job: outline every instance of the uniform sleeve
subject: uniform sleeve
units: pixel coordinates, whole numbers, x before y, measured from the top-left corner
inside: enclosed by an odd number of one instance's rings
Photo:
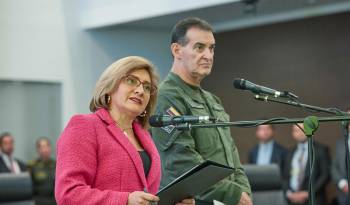
[[[128,193],[124,192],[119,192],[107,190],[101,190],[92,187],[92,186],[96,172],[97,163],[97,145],[95,128],[91,119],[87,119],[83,116],[74,116],[71,120],[59,138],[57,146],[57,161],[56,172],[55,193],[55,197],[58,204],[71,205],[80,204],[91,205],[95,204],[118,205],[127,205]]]
[[[234,196],[238,196],[239,197],[237,202],[239,201],[240,197],[242,192],[246,192],[248,195],[252,196],[250,184],[244,170],[240,161],[240,159],[237,147],[234,145],[233,157],[235,170],[233,179],[234,187],[239,190],[240,190],[239,194],[235,194]],[[236,203],[232,203],[235,204],[237,204]]]
[[[229,180],[234,184],[230,186],[232,186],[236,189],[230,191],[237,200],[233,203],[231,202],[230,204],[237,204],[240,198],[242,192],[246,192],[248,195],[252,196],[250,184],[244,170],[240,161],[239,153],[233,138],[232,139],[233,151],[232,156],[233,154],[233,161],[235,169],[233,180]],[[220,98],[214,95],[213,94],[214,99],[221,105],[222,105]],[[226,189],[228,188],[224,187],[223,188],[219,187],[219,189],[224,190],[228,190]],[[229,117],[228,120],[229,122]],[[238,190],[240,191],[235,191]]]
[[[180,131],[170,126],[163,128],[151,128],[152,136],[160,153],[162,161],[162,177],[161,186],[164,187],[179,176],[188,170],[204,161],[203,157],[196,151],[195,145],[195,141],[191,132],[192,131]],[[249,184],[239,161],[237,149],[234,154],[238,159],[234,160],[239,162],[234,174],[234,180],[224,179],[212,187],[208,187],[208,190],[204,194],[198,197],[204,200],[211,201],[215,199],[231,205],[237,204],[243,191],[250,193],[250,189],[241,184],[246,184],[249,188]],[[158,99],[157,114],[162,115],[171,114],[174,110],[181,115],[186,115],[188,112],[186,105],[182,98],[176,96],[160,95]]]

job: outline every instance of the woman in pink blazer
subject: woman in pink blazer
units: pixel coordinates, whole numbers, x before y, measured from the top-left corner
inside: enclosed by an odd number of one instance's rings
[[[57,159],[55,192],[56,202],[63,205],[88,205],[92,204],[111,205],[143,205],[158,201],[158,197],[153,195],[158,191],[161,175],[160,158],[156,148],[147,130],[149,117],[153,111],[156,102],[157,90],[156,86],[158,79],[151,62],[141,57],[133,56],[118,60],[106,69],[97,82],[94,94],[90,104],[90,110],[94,113],[73,116],[59,138],[57,146]],[[194,204],[194,199],[186,199],[177,204]]]

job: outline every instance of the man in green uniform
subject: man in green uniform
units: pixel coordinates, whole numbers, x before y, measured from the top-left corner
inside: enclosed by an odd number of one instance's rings
[[[211,116],[223,121],[229,121],[229,117],[222,105],[219,98],[207,91],[203,90],[200,86],[201,81],[212,71],[215,43],[212,27],[206,22],[198,18],[189,18],[179,21],[172,30],[171,49],[174,60],[171,71],[165,79],[160,85],[156,115],[182,115]],[[208,187],[207,191],[197,198],[210,202],[217,200],[229,205],[252,205],[250,197],[251,191],[249,183],[240,162],[238,152],[228,127],[222,128],[195,128],[189,131],[180,131],[171,126],[160,128],[152,128],[152,135],[155,142],[160,153],[162,162],[162,177],[161,186],[163,187],[192,167],[201,163],[205,160],[209,160],[233,167],[235,171],[231,176],[221,181],[212,187]]]
[[[56,161],[51,158],[51,145],[49,139],[44,137],[38,139],[36,145],[39,158],[33,160],[28,163],[28,167],[32,178],[33,184],[33,191],[35,203],[38,205],[52,205],[56,204],[54,197],[54,189],[55,173]]]

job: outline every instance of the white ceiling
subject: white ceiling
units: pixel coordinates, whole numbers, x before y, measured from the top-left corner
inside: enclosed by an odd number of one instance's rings
[[[222,31],[267,24],[317,16],[349,11],[350,11],[350,0],[259,0],[253,9],[242,2],[233,2],[212,6],[164,15],[161,15],[150,18],[109,25],[115,27],[126,27],[148,29],[170,30],[173,25],[180,19],[190,16],[196,16],[204,19],[213,25],[214,29],[219,32]]]

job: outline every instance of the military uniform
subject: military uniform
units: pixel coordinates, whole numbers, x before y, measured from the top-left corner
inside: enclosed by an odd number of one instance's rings
[[[180,131],[171,126],[161,128],[151,128],[152,136],[160,153],[162,161],[162,174],[161,187],[163,187],[182,174],[194,166],[199,164],[205,160],[209,160],[233,167],[235,172],[230,176],[211,187],[198,198],[209,202],[215,199],[229,205],[233,205],[238,203],[242,192],[251,193],[250,185],[241,165],[237,149],[231,135],[229,127],[211,128],[194,128],[189,131]],[[229,116],[225,111],[218,97],[198,87],[192,86],[186,83],[177,75],[173,73],[169,73],[165,80],[160,85],[156,115],[179,115],[212,116],[224,121],[229,121]]]
[[[44,205],[57,204],[55,203],[54,194],[54,185],[55,177],[56,161],[51,159],[47,161],[44,161],[40,159],[36,159],[29,162],[28,165],[29,171],[30,171],[33,183],[33,189],[34,199],[37,205],[43,204]]]

